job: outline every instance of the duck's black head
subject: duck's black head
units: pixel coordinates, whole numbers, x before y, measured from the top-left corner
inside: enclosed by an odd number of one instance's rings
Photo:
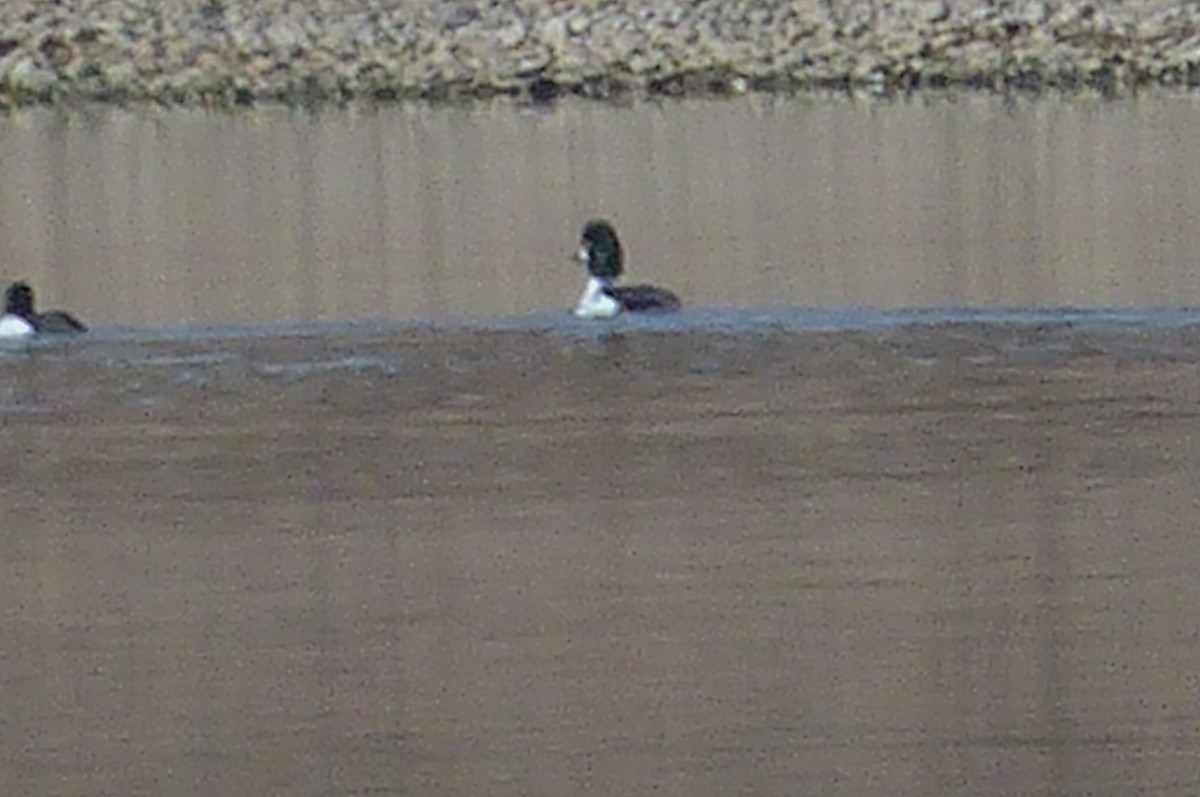
[[[585,260],[590,276],[611,280],[618,278],[623,273],[623,251],[614,227],[607,220],[591,220],[585,225],[581,239],[581,257]]]
[[[32,289],[25,282],[15,282],[8,287],[5,293],[5,312],[30,319],[33,315],[34,297]]]

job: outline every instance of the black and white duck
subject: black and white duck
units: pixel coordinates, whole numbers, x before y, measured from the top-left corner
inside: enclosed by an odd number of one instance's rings
[[[35,310],[33,291],[27,283],[18,281],[11,284],[6,290],[4,313],[0,317],[0,338],[21,338],[39,334],[55,335],[83,333],[87,327],[68,312],[55,310],[40,313]]]
[[[623,312],[667,312],[677,310],[682,306],[678,296],[668,289],[646,284],[620,286],[615,284],[624,272],[623,250],[614,226],[606,220],[591,220],[584,225],[577,257],[586,266],[588,273],[587,285],[574,310],[576,316],[589,319],[609,319]]]

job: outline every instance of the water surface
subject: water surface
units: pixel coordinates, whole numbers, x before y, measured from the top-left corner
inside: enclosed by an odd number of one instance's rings
[[[1200,298],[1190,262],[1195,101],[1159,95],[1130,102],[1000,100],[962,95],[901,102],[741,101],[622,108],[566,104],[548,113],[497,106],[320,113],[27,112],[0,119],[0,254],[5,269],[98,326],[86,337],[0,351],[0,794],[51,795],[714,795],[974,796],[1197,793],[1195,499],[1200,481]],[[690,303],[682,314],[586,324],[565,313],[582,281],[569,257],[582,219],[603,213],[619,221],[636,275],[674,286]]]
[[[0,791],[8,794],[201,796],[214,794],[543,795],[580,794],[977,795],[1195,794],[1196,785],[1195,523],[1200,333],[1194,326],[961,323],[825,331],[628,329],[594,336],[533,329],[349,329],[318,334],[89,340],[0,357],[0,736]]]
[[[137,326],[286,323],[373,318],[504,317],[570,306],[583,285],[579,268],[569,260],[583,220],[596,215],[616,219],[628,249],[630,275],[675,287],[692,306],[742,308],[767,304],[821,308],[1026,307],[1175,307],[1200,305],[1200,282],[1191,254],[1200,250],[1200,232],[1191,221],[1199,181],[1200,103],[1186,95],[1155,94],[1124,102],[951,95],[873,102],[831,98],[642,104],[627,108],[565,102],[550,111],[520,110],[506,104],[440,109],[404,107],[307,113],[263,110],[234,115],[196,111],[27,111],[0,119],[0,263],[6,276],[32,278],[48,303],[69,305],[95,323]]]

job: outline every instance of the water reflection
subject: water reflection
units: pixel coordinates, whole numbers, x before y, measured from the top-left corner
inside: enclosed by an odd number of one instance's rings
[[[1189,222],[1197,179],[1193,150],[1200,105],[1187,96],[1160,95],[1123,103],[954,96],[871,104],[837,99],[679,103],[624,108],[568,103],[541,113],[499,105],[452,109],[402,108],[304,113],[263,110],[236,115],[176,110],[31,110],[0,120],[0,258],[4,277],[33,279],[47,304],[72,306],[93,323],[135,325],[301,322],[374,317],[503,316],[571,305],[583,275],[567,259],[584,218],[601,214],[617,220],[629,251],[631,275],[678,287],[692,306],[802,305],[819,307],[1036,306],[1176,306],[1200,304],[1200,281],[1188,255],[1200,247],[1200,230]]]

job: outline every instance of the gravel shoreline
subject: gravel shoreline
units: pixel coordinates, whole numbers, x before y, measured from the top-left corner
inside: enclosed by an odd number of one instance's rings
[[[0,5],[0,107],[81,101],[221,106],[279,103],[296,104],[418,98],[440,100],[512,95],[544,102],[566,93],[605,99],[624,94],[671,96],[857,87],[886,91],[963,86],[987,89],[1093,88],[1116,93],[1148,85],[1200,85],[1200,3],[1172,1],[1027,2],[947,0],[694,0],[499,0],[472,2],[465,0],[264,0],[250,4],[225,0],[16,0]]]

